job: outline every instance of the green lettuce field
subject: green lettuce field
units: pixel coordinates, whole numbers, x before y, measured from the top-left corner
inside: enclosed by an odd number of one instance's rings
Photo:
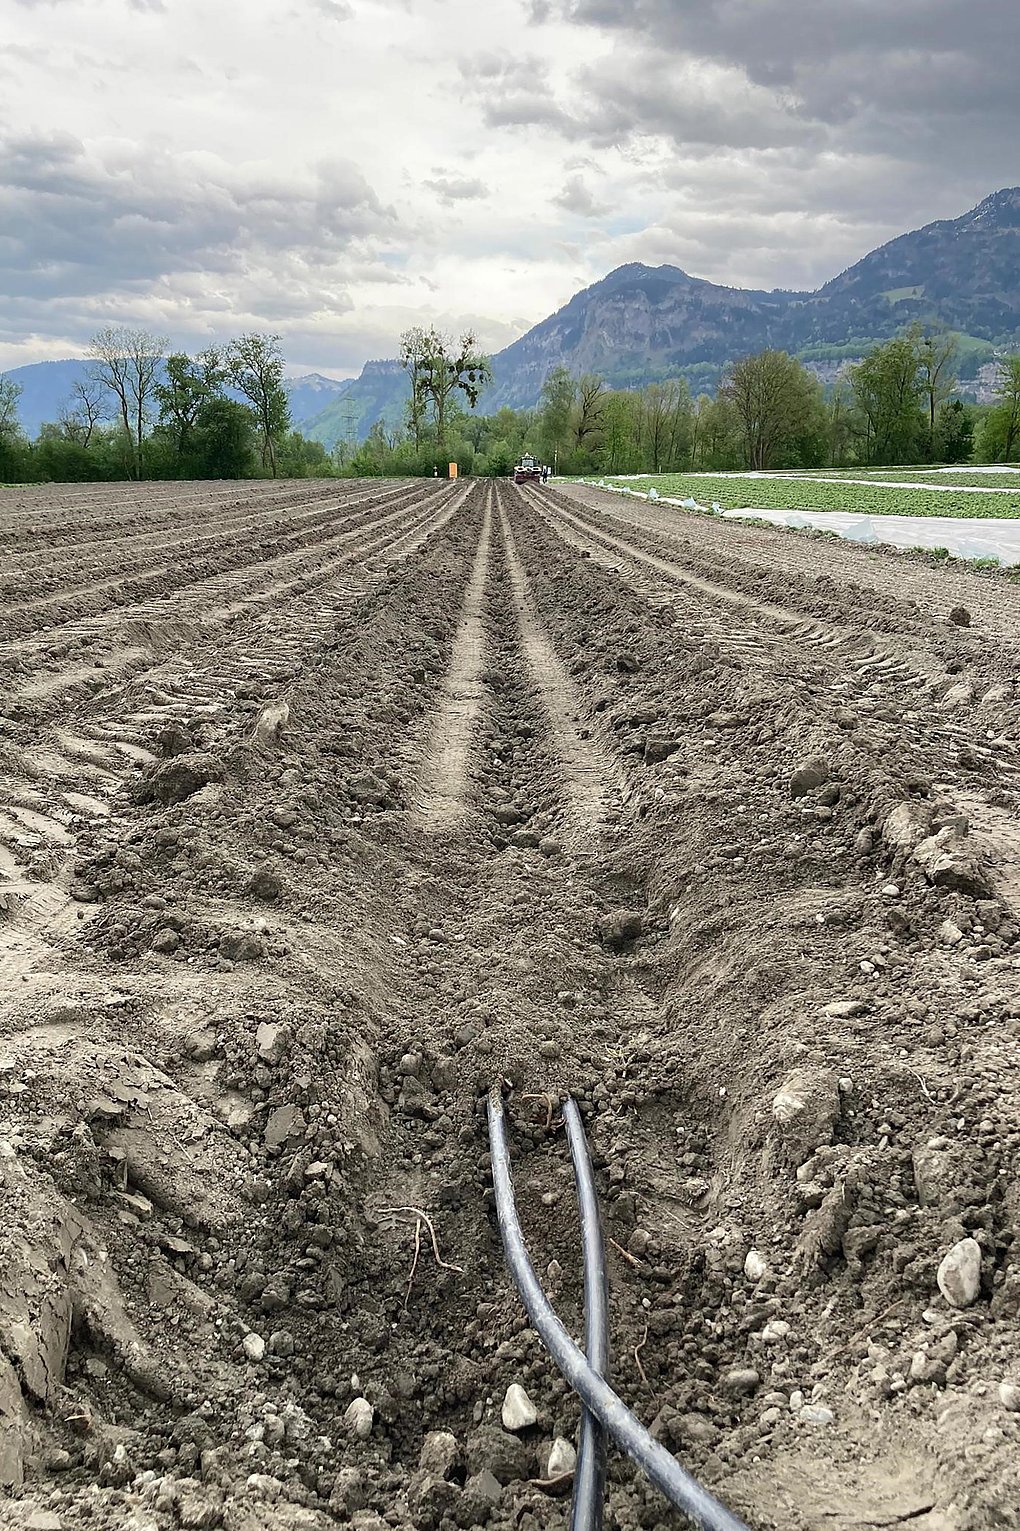
[[[808,478],[745,478],[738,475],[720,476],[666,474],[632,479],[609,479],[605,482],[646,494],[653,487],[659,495],[677,499],[694,498],[702,505],[715,501],[727,509],[843,511],[871,515],[1012,519],[1020,517],[1020,491],[982,495],[949,493],[921,488],[895,488],[849,483],[826,483]]]

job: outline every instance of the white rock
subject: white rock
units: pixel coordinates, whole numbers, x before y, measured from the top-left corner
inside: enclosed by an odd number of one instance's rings
[[[360,1397],[354,1399],[345,1412],[344,1417],[344,1422],[349,1434],[356,1439],[363,1440],[367,1439],[371,1432],[374,1420],[374,1408],[366,1399]]]
[[[516,1432],[535,1424],[537,1420],[537,1411],[523,1387],[514,1383],[507,1388],[502,1408],[502,1422],[505,1429]]]
[[[284,1023],[261,1022],[256,1031],[256,1045],[259,1056],[262,1060],[271,1064],[279,1063],[284,1055],[290,1035],[290,1028]]]
[[[253,1332],[249,1332],[244,1338],[242,1343],[244,1352],[249,1361],[258,1362],[263,1359],[266,1349],[266,1342],[261,1336]]]
[[[897,884],[893,883],[888,883],[881,888],[882,895],[888,898],[899,898],[901,890]]]
[[[776,1343],[784,1339],[789,1335],[791,1327],[788,1322],[780,1320],[774,1320],[767,1323],[761,1332],[761,1338],[766,1343]]]
[[[744,1265],[744,1274],[749,1281],[757,1281],[763,1278],[767,1271],[767,1265],[761,1253],[755,1249],[751,1249],[745,1258]]]
[[[976,1300],[980,1287],[981,1263],[981,1248],[974,1238],[965,1238],[957,1243],[946,1255],[938,1267],[937,1280],[940,1291],[947,1301],[956,1308],[968,1307]]]
[[[801,1091],[794,1086],[783,1086],[773,1098],[772,1107],[774,1118],[782,1125],[787,1125],[806,1110],[806,1101]]]
[[[459,1450],[456,1438],[452,1433],[443,1431],[432,1431],[425,1436],[419,1459],[419,1470],[445,1480],[458,1460]]]
[[[556,1437],[553,1441],[548,1460],[547,1474],[550,1479],[560,1477],[574,1472],[576,1465],[576,1452],[572,1443],[563,1437]]]
[[[828,1425],[834,1423],[834,1413],[826,1407],[815,1405],[807,1405],[801,1408],[797,1416],[800,1421],[810,1424],[819,1425]]]
[[[1003,1407],[1012,1412],[1020,1412],[1020,1387],[1013,1383],[1003,1382],[999,1384],[998,1391],[999,1400]]]

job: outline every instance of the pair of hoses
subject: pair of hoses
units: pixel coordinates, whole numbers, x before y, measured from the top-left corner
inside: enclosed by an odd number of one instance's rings
[[[680,1465],[674,1456],[649,1432],[609,1385],[608,1300],[605,1252],[594,1176],[580,1112],[569,1095],[563,1105],[563,1115],[576,1181],[582,1240],[585,1316],[585,1348],[582,1352],[559,1320],[537,1276],[525,1244],[514,1197],[502,1086],[496,1083],[488,1094],[488,1121],[496,1211],[507,1264],[529,1318],[560,1371],[583,1405],[570,1525],[573,1531],[599,1531],[603,1522],[607,1443],[610,1438],[636,1463],[663,1494],[700,1531],[748,1531],[747,1526]]]

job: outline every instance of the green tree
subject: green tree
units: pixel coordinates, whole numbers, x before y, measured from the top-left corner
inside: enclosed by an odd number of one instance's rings
[[[254,415],[260,444],[262,466],[275,478],[278,472],[278,447],[291,422],[288,398],[282,384],[284,363],[280,348],[280,336],[254,332],[237,337],[227,348],[225,360],[231,382],[248,402]]]
[[[316,440],[305,437],[295,430],[286,436],[281,444],[279,457],[281,474],[285,477],[294,478],[330,476],[328,456],[324,445]]]
[[[18,406],[22,392],[21,386],[11,379],[0,375],[0,480],[18,481],[27,476],[28,464],[28,444],[22,432],[18,415]]]
[[[0,374],[0,439],[12,439],[22,434],[18,414],[18,407],[23,390],[20,384]]]
[[[599,468],[605,473],[612,474],[640,471],[643,465],[638,456],[638,441],[640,426],[641,399],[631,391],[615,390],[606,395]]]
[[[926,415],[923,409],[924,394],[920,377],[917,350],[910,336],[900,336],[872,349],[849,373],[861,445],[861,456],[870,465],[917,461],[928,433]]]
[[[822,389],[817,379],[798,361],[783,351],[767,350],[739,360],[731,366],[719,394],[732,405],[740,424],[747,463],[752,469],[761,470],[777,465],[781,457],[800,463],[805,455],[813,456],[817,451],[817,438],[823,424]]]
[[[999,368],[997,400],[982,419],[977,435],[977,456],[981,462],[1010,462],[1020,457],[1020,354],[1000,360]]]
[[[88,482],[100,479],[94,454],[77,441],[67,436],[59,425],[44,424],[34,445],[35,468],[39,478],[45,482]]]
[[[577,381],[565,366],[559,365],[548,373],[542,386],[539,413],[538,447],[544,459],[559,468],[561,455],[566,456],[571,444],[571,426],[577,394]]]
[[[441,458],[449,451],[450,416],[460,397],[474,410],[481,392],[492,376],[489,360],[480,350],[474,332],[466,331],[456,343],[433,326],[427,330],[411,329],[401,339],[401,360],[411,380],[411,398],[408,408],[408,421],[414,435],[416,451],[420,449],[426,412],[430,412],[438,451]]]
[[[854,435],[853,395],[848,383],[838,378],[827,401],[826,444],[826,465],[837,467],[844,466],[850,461]]]
[[[250,475],[254,463],[256,426],[252,410],[238,401],[213,394],[200,404],[190,434],[190,459],[197,477],[216,479],[236,479]]]
[[[639,466],[654,472],[673,470],[689,466],[693,439],[692,406],[688,387],[685,379],[670,379],[647,385],[640,395],[641,411],[638,426],[642,460]]]
[[[93,361],[93,377],[101,383],[114,398],[132,463],[132,477],[141,478],[143,469],[143,442],[162,360],[168,345],[167,337],[154,335],[144,330],[125,327],[106,327],[95,334],[88,348]]]
[[[933,458],[937,461],[947,463],[962,463],[971,460],[974,443],[974,430],[971,412],[959,398],[940,404],[936,418],[933,439]]]
[[[203,404],[220,394],[228,375],[220,350],[211,346],[193,359],[182,353],[172,353],[166,360],[163,379],[154,386],[154,395],[159,407],[159,421],[182,473],[187,473],[194,429]]]

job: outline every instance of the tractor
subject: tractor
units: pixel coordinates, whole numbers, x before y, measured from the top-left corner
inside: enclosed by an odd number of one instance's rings
[[[516,484],[531,482],[544,482],[546,474],[542,466],[538,464],[530,453],[525,453],[515,466],[513,472],[513,479]]]

